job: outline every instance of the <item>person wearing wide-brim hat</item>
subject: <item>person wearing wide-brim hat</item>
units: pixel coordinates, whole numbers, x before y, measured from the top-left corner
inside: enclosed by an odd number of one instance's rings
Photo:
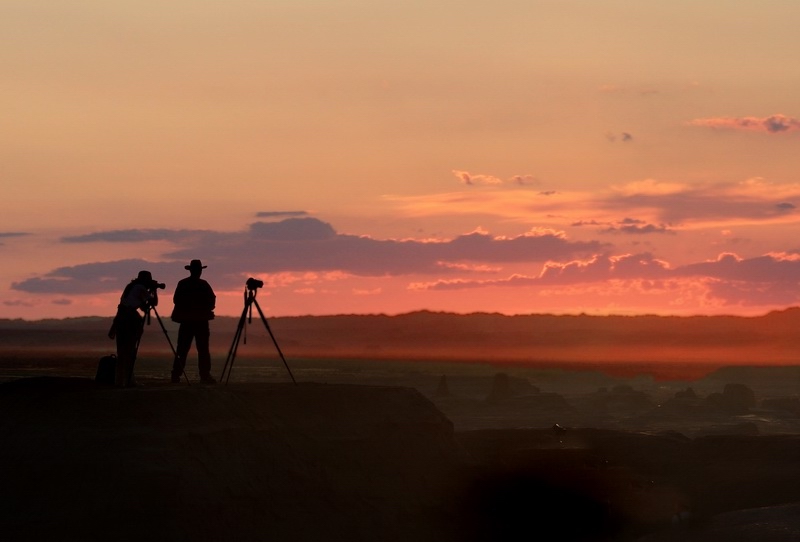
[[[187,356],[194,340],[198,355],[198,366],[201,383],[213,384],[217,381],[210,375],[211,363],[209,345],[210,330],[208,321],[214,318],[215,301],[216,297],[210,285],[205,280],[201,279],[202,270],[206,268],[199,259],[194,259],[184,268],[190,271],[190,276],[183,279],[178,282],[173,298],[174,306],[171,319],[180,324],[179,328],[175,360],[173,364],[171,379],[173,383],[178,383],[184,371]]]

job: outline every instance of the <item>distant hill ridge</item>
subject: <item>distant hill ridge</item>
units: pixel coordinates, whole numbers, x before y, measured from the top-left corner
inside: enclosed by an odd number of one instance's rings
[[[539,314],[511,316],[494,313],[461,314],[421,311],[397,315],[351,315],[276,317],[268,318],[269,325],[286,355],[292,357],[352,357],[357,358],[470,360],[522,363],[564,362],[587,363],[605,362],[612,363],[649,362],[733,364],[788,364],[797,362],[800,343],[800,308],[791,308],[757,317],[723,316],[693,316],[687,317],[648,315],[632,316],[557,315]],[[0,319],[0,349],[109,348],[110,342],[106,336],[111,317],[84,317],[32,321]],[[248,345],[240,350],[240,355],[260,354],[274,346],[257,316],[247,327]],[[212,324],[212,348],[220,352],[227,351],[239,319],[233,317],[218,317]],[[143,350],[162,350],[168,348],[154,317],[143,341]],[[162,316],[162,320],[173,341],[177,336],[177,325]]]

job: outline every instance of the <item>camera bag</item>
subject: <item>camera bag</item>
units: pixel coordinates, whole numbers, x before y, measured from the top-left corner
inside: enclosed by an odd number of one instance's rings
[[[95,378],[95,382],[99,384],[110,385],[115,385],[115,381],[117,358],[115,354],[105,356],[101,357],[99,361]]]

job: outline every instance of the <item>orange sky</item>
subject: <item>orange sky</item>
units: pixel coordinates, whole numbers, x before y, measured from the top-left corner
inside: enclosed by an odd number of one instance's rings
[[[747,2],[674,0],[670,3],[607,1],[386,2],[301,0],[132,2],[7,0],[0,5],[1,122],[0,127],[0,317],[43,318],[113,313],[121,289],[142,268],[167,284],[167,298],[192,257],[207,262],[206,277],[218,293],[220,314],[241,312],[241,288],[249,275],[266,281],[260,303],[270,314],[397,313],[415,310],[637,314],[754,314],[798,304],[800,189],[799,33],[800,4],[778,0]]]

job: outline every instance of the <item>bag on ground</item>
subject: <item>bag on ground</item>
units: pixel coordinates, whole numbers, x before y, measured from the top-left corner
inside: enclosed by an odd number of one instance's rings
[[[115,381],[117,360],[116,355],[113,354],[102,357],[99,361],[97,371],[95,378],[95,383],[103,384],[114,385]]]

